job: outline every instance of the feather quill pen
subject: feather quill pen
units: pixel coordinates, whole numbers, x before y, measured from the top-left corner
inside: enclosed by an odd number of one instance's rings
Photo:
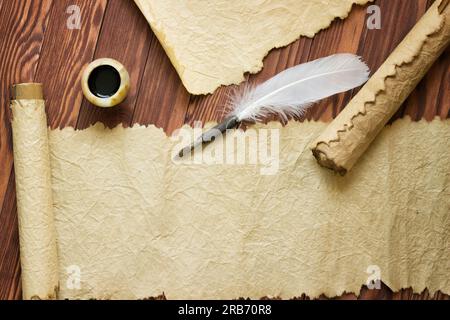
[[[367,81],[370,73],[368,66],[358,56],[351,54],[337,54],[293,67],[284,71],[256,87],[245,86],[242,91],[235,93],[231,100],[231,112],[224,122],[203,134],[196,142],[180,151],[179,156],[181,157],[189,153],[199,145],[211,142],[220,134],[237,127],[243,122],[253,122],[262,121],[272,115],[276,115],[285,122],[294,117],[300,117],[315,103],[333,95],[350,90],[361,85]]]

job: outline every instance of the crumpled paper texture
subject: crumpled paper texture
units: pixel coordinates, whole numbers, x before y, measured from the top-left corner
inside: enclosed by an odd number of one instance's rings
[[[308,148],[327,125],[319,122],[291,123],[285,127],[273,123],[258,129],[280,129],[280,166],[277,175],[261,176],[261,165],[215,165],[176,163],[172,161],[172,148],[178,143],[153,126],[109,129],[100,124],[80,132],[69,128],[48,132],[51,173],[51,184],[53,207],[39,207],[39,212],[53,209],[57,235],[53,242],[38,228],[21,231],[22,258],[39,264],[25,271],[24,285],[41,293],[39,286],[49,282],[46,278],[58,274],[60,284],[59,299],[133,299],[164,295],[170,299],[236,298],[241,297],[260,298],[266,296],[291,298],[305,293],[311,297],[340,295],[344,292],[358,292],[369,277],[367,267],[375,265],[380,268],[382,280],[393,290],[411,287],[418,293],[425,289],[450,293],[450,166],[450,121],[416,122],[403,119],[386,128],[351,172],[345,178],[318,167]],[[44,106],[39,104],[26,111],[13,104],[16,160],[19,164],[26,162],[34,177],[23,170],[17,172],[19,209],[22,223],[36,212],[30,194],[34,191],[25,189],[21,181],[25,175],[32,185],[42,181],[48,161],[39,149],[19,150],[26,145],[20,140],[33,138],[41,146],[47,137]],[[32,251],[32,247],[58,247],[58,264],[49,264],[37,258],[43,251]],[[237,131],[226,136],[226,140],[251,133]],[[78,268],[78,287],[74,281],[73,266]],[[33,272],[48,267],[47,273]]]
[[[320,164],[343,174],[349,171],[406,99],[445,49],[450,44],[450,5],[448,0],[437,0],[386,61],[339,115],[319,137],[312,146],[313,152]]]
[[[320,30],[328,27],[335,18],[346,18],[353,4],[364,4],[371,0],[223,0],[216,1],[194,0],[185,1],[172,0],[134,0],[146,18],[165,50],[187,90],[193,94],[210,94],[222,85],[240,84],[244,79],[244,72],[257,73],[263,68],[263,59],[271,49],[285,46],[304,36],[312,37]]]
[[[58,269],[58,261],[56,243],[56,234],[53,210],[53,202],[51,186],[51,176],[50,155],[46,123],[45,106],[43,100],[17,100],[12,102],[12,106],[15,128],[21,128],[13,131],[14,151],[14,161],[16,180],[17,203],[19,214],[20,253],[21,257],[23,298],[28,299],[56,299],[59,280],[58,274],[54,271]]]

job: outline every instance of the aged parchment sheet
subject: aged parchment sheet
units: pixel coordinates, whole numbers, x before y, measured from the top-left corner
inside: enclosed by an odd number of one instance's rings
[[[134,0],[145,16],[162,45],[188,91],[193,94],[204,94],[211,93],[222,85],[238,84],[244,80],[244,72],[258,73],[263,67],[263,59],[271,49],[286,46],[302,36],[312,37],[320,30],[328,27],[335,18],[346,18],[353,4],[364,4],[371,0],[217,0],[213,1],[197,0],[182,1],[176,0]]]
[[[29,263],[23,271],[24,298],[52,296],[57,274],[59,285],[58,298],[135,299],[165,294],[169,299],[186,298],[224,298],[276,296],[290,298],[305,293],[312,297],[324,294],[335,296],[344,292],[358,292],[370,276],[366,271],[378,266],[383,281],[394,290],[411,287],[417,292],[424,290],[450,292],[450,120],[414,123],[407,119],[400,120],[384,130],[351,172],[345,178],[319,167],[309,151],[309,145],[327,125],[315,122],[293,123],[283,128],[274,123],[258,129],[259,133],[270,128],[270,137],[280,135],[279,170],[272,175],[261,175],[261,168],[274,163],[254,165],[172,163],[171,150],[176,143],[155,127],[143,127],[106,129],[101,125],[77,132],[70,128],[47,132],[43,100],[13,101],[13,126],[22,263]],[[48,218],[54,216],[56,236],[52,234]],[[236,132],[227,136],[226,141],[245,134]],[[59,257],[50,254],[56,248]],[[46,205],[51,198],[54,206]]]

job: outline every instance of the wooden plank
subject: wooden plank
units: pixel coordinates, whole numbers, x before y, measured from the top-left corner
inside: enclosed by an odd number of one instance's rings
[[[9,111],[10,87],[13,83],[30,82],[34,80],[39,57],[44,38],[44,34],[48,21],[48,17],[52,4],[52,0],[46,0],[38,2],[30,0],[26,1],[0,1],[0,35],[0,80],[0,162],[1,166],[0,173],[0,299],[15,299],[20,298],[19,243],[18,238],[13,166],[10,118]]]
[[[358,54],[358,50],[360,43],[364,36],[366,21],[366,6],[355,6],[346,20],[338,20],[334,22],[332,27],[321,32],[315,36],[308,60],[311,61],[323,57],[338,53],[349,53]],[[309,120],[320,120],[329,122],[341,111],[359,89],[336,95],[324,100],[309,110],[304,117]]]
[[[427,1],[421,1],[399,0],[393,1],[378,0],[373,3],[380,7],[381,13],[382,24],[380,29],[367,30],[365,25],[365,37],[361,42],[361,46],[358,53],[365,59],[372,71],[376,71],[410,31],[425,12],[427,7]]]
[[[127,126],[131,124],[138,94],[141,83],[144,70],[144,66],[147,60],[152,34],[147,22],[133,1],[113,0],[109,0],[105,15],[101,33],[98,41],[95,55],[95,59],[106,57],[115,59],[122,63],[130,73],[131,83],[131,87],[129,95],[126,101],[116,108],[97,108],[84,99],[81,108],[77,126],[78,129],[83,129],[99,121],[112,128],[120,124]]]
[[[82,100],[82,94],[80,82],[82,68],[92,60],[100,30],[106,6],[106,0],[59,0],[54,3],[51,13],[49,26],[47,30],[37,73],[37,81],[44,84],[48,120],[51,128],[70,126],[76,127],[78,116]],[[74,5],[79,6],[81,15],[81,29],[69,29],[66,24],[69,16],[66,12],[67,8]]]
[[[52,1],[45,1],[38,3],[29,0],[20,2],[2,1],[2,19],[0,19],[0,32],[2,36],[0,40],[0,122],[0,161],[1,165],[0,188],[0,205],[2,204],[13,162],[9,111],[10,89],[11,85],[15,83],[33,81],[43,40],[43,34],[47,24],[49,11],[51,6]]]
[[[5,201],[3,208],[0,211],[0,300],[5,299],[17,299],[21,297],[21,289],[19,243],[18,221],[15,197],[16,192],[14,180],[15,176],[13,171],[10,177],[8,187],[6,194],[6,199],[11,199],[14,201]]]
[[[140,124],[144,125],[153,124],[158,127],[164,129],[168,135],[183,124],[190,96],[182,84],[179,77],[153,32],[152,35],[148,59],[144,67],[145,69],[138,97],[134,116],[133,114],[132,124]]]

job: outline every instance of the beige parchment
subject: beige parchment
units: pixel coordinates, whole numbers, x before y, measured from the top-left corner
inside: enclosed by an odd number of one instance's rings
[[[271,49],[286,46],[302,36],[312,37],[320,30],[328,27],[335,18],[346,18],[353,4],[364,4],[371,0],[223,0],[216,1],[194,0],[185,1],[172,0],[134,0],[148,21],[152,29],[164,48],[187,90],[193,94],[206,94],[211,93],[222,85],[238,84],[244,80],[244,72],[257,73],[263,68],[263,59]]]
[[[37,100],[19,99],[12,102],[12,106],[14,121],[13,139],[14,143],[14,163],[16,179],[17,206],[19,215],[20,253],[22,272],[22,280],[23,298],[28,299],[57,299],[57,294],[59,279],[55,272],[58,268],[58,263],[51,183],[51,173],[49,143],[48,141],[44,100]]]
[[[162,130],[152,127],[105,129],[102,124],[79,132],[69,128],[48,132],[48,145],[51,171],[51,185],[42,186],[41,190],[52,190],[53,207],[38,207],[41,198],[32,198],[33,191],[24,188],[48,181],[42,178],[47,174],[48,159],[41,148],[23,149],[31,145],[45,145],[47,135],[44,105],[38,102],[27,105],[13,103],[15,162],[23,164],[16,174],[18,185],[18,209],[22,224],[38,214],[54,211],[56,237],[52,243],[43,229],[29,224],[29,230],[20,229],[22,258],[39,265],[24,270],[24,287],[28,289],[26,297],[42,294],[49,277],[58,275],[60,286],[59,299],[131,299],[165,295],[170,299],[260,297],[271,296],[290,298],[305,293],[313,298],[321,294],[333,296],[346,292],[358,292],[369,277],[368,271],[378,267],[383,281],[394,290],[411,287],[417,292],[424,290],[450,292],[450,120],[414,123],[405,118],[384,129],[352,171],[345,178],[319,167],[309,151],[309,145],[325,128],[327,124],[314,122],[292,123],[283,128],[273,123],[258,129],[258,134],[271,128],[270,137],[280,135],[279,171],[272,175],[261,175],[261,169],[271,163],[251,165],[173,163],[171,151],[180,141],[168,139]],[[57,247],[58,264],[47,264],[36,256],[43,253],[32,248]],[[253,130],[244,133],[237,131],[228,135],[225,141],[252,134]],[[213,153],[219,141],[202,154]]]
[[[445,49],[450,44],[450,0],[437,0],[379,69],[339,115],[318,138],[312,146],[313,152],[320,164],[343,174],[350,170],[410,94]]]

